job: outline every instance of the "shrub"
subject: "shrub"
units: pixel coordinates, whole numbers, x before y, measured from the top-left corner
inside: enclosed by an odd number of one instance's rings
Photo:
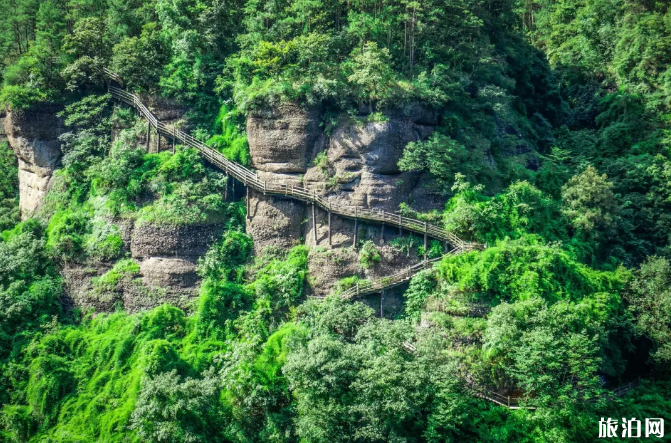
[[[107,292],[116,290],[120,282],[124,280],[129,280],[138,274],[140,269],[138,264],[132,259],[125,259],[119,261],[108,271],[100,277],[96,279],[93,279],[93,285],[95,290],[101,292]]]
[[[212,245],[206,254],[198,260],[198,272],[204,278],[211,278],[215,280],[224,279],[235,282],[240,282],[242,278],[242,274],[243,270],[242,266],[248,259],[252,250],[253,242],[252,238],[248,235],[239,231],[228,231],[223,234],[221,240]]]
[[[123,241],[120,235],[119,229],[114,225],[103,219],[99,219],[91,222],[92,230],[91,234],[86,237],[84,246],[87,256],[98,261],[108,261],[117,258],[122,254],[124,245]]]
[[[359,252],[359,261],[362,268],[366,269],[370,268],[381,261],[381,256],[376,246],[372,241],[369,240],[364,242]]]
[[[64,260],[70,260],[80,256],[83,251],[84,241],[85,235],[90,231],[89,221],[86,215],[81,212],[75,212],[71,210],[62,210],[53,215],[49,223],[46,230],[47,241],[46,246],[50,255],[57,259]]]

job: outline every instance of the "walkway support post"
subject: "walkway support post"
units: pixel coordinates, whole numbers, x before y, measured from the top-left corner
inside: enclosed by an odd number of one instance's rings
[[[425,228],[424,233],[424,261],[427,261],[428,253],[427,255],[428,239],[428,223],[426,220],[424,223],[425,226],[423,227]]]
[[[398,218],[399,222],[399,236],[402,236],[403,232],[402,231],[402,216],[399,212]]]
[[[313,235],[313,239],[316,247],[317,243],[317,233],[316,216],[315,203],[313,200],[312,209],[312,221]]]
[[[246,190],[246,210],[247,216],[246,214],[247,220],[250,220],[251,219],[250,214],[250,195],[249,188],[247,185]]]
[[[147,120],[147,125],[146,140],[145,144],[146,148],[146,151],[149,152],[150,138],[150,132],[151,126],[149,120]]]
[[[226,176],[226,180],[224,196],[224,201],[227,202],[228,200],[228,193],[230,177],[227,173]],[[174,144],[173,146],[173,155],[174,153]]]
[[[358,239],[358,207],[355,206],[355,218],[354,235],[353,246],[356,250],[357,247]]]
[[[385,291],[383,290],[381,291],[380,304],[380,317],[383,318],[384,318],[384,301]]]
[[[384,216],[384,211],[382,211],[382,215],[381,230],[381,243],[384,243],[384,231],[385,227]]]
[[[331,218],[332,218],[331,205],[329,201],[328,221],[328,242],[329,246],[332,246],[332,225]]]

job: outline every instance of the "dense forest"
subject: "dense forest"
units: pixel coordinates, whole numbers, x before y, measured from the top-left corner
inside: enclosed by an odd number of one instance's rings
[[[671,11],[667,3],[637,0],[411,0],[0,0],[1,103],[13,112],[57,105],[68,131],[61,136],[63,158],[43,207],[21,221],[16,157],[5,143],[0,153],[0,442],[51,442],[590,442],[597,439],[599,418],[665,418],[671,428]],[[401,316],[382,319],[367,305],[332,295],[321,301],[305,297],[309,248],[304,245],[253,253],[254,238],[245,232],[245,203],[225,198],[228,178],[191,149],[148,153],[139,141],[147,126],[133,112],[109,101],[103,67],[119,75],[130,92],[170,99],[187,107],[191,133],[236,162],[251,164],[244,119],[252,111],[286,103],[318,109],[327,135],[341,117],[379,121],[396,108],[417,102],[436,111],[437,128],[428,138],[407,144],[399,168],[427,173],[445,202],[443,209],[420,213],[407,204],[401,209],[488,248],[446,258],[411,280]],[[112,268],[92,283],[99,295],[132,283],[139,271],[110,217],[124,217],[136,223],[222,224],[224,233],[199,260],[200,294],[188,310],[167,304],[142,312],[94,313],[63,305],[62,265],[69,263],[113,263]],[[511,410],[476,396],[465,380],[521,394],[522,409]],[[611,389],[640,378],[641,384],[621,398],[610,394]],[[475,305],[487,308],[486,316],[464,315]],[[380,258],[363,247],[361,262]]]

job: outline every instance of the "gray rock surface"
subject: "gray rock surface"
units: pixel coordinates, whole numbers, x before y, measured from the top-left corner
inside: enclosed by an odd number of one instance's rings
[[[223,231],[223,225],[178,226],[159,224],[142,224],[136,227],[130,220],[114,219],[109,221],[118,227],[127,251],[139,266],[139,275],[124,277],[114,290],[102,290],[94,287],[93,281],[112,269],[113,263],[84,264],[72,263],[64,265],[61,272],[64,278],[66,290],[66,307],[78,307],[84,311],[107,312],[122,309],[130,313],[153,308],[166,302],[190,311],[198,295],[201,281],[196,271],[197,259],[206,253],[212,243],[217,240]]]
[[[315,109],[306,110],[294,104],[287,104],[280,107],[256,111],[250,114],[247,120],[247,133],[252,161],[252,166],[261,171],[279,173],[304,173],[312,157],[315,146],[323,137],[319,127],[320,119],[319,111]]]
[[[10,145],[18,158],[19,176],[20,204],[21,215],[24,219],[28,217],[40,207],[45,196],[53,183],[53,174],[59,163],[61,156],[61,143],[58,137],[66,131],[63,120],[55,115],[61,110],[57,106],[42,104],[38,107],[8,112],[4,122],[5,133]]]
[[[247,127],[252,163],[262,181],[300,184],[322,195],[335,205],[360,206],[394,212],[402,202],[421,210],[439,208],[443,203],[442,197],[431,190],[430,184],[422,174],[411,172],[401,172],[397,165],[408,142],[426,139],[434,130],[436,122],[435,113],[414,103],[403,109],[388,112],[384,121],[368,121],[364,119],[343,118],[328,137],[319,128],[320,115],[315,109],[304,110],[294,105],[254,112],[248,117]],[[360,269],[358,254],[352,247],[354,239],[354,221],[332,216],[332,244],[334,249],[311,253],[309,264],[310,281],[309,292],[319,296],[329,294],[338,280],[356,274],[363,278],[376,278],[391,274],[411,265],[417,261],[417,257],[406,257],[381,242],[380,226],[359,224],[359,240],[373,239],[379,245],[382,261],[370,270]],[[313,231],[312,208],[307,204],[252,192],[247,230],[253,236],[257,254],[269,245],[289,247],[301,242],[313,247],[328,247],[328,214],[320,209],[316,209],[316,243]],[[314,160],[320,152],[325,152],[327,162],[315,167]],[[387,243],[398,231],[389,228],[385,231]],[[349,248],[340,251],[335,248]]]

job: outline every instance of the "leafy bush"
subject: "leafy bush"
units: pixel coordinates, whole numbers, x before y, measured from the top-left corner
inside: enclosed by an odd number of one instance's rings
[[[7,229],[11,228],[19,222],[18,191],[18,174],[17,161],[15,156],[9,145],[6,143],[0,143],[0,232]]]
[[[84,247],[87,256],[95,260],[104,261],[108,261],[119,257],[123,253],[124,244],[118,228],[114,225],[103,219],[94,219],[91,223],[91,233],[86,237]]]
[[[225,157],[244,166],[251,166],[251,157],[247,140],[247,136],[241,128],[241,114],[234,109],[232,111],[227,105],[223,105],[220,109],[215,122],[215,132],[221,132],[213,136],[207,141],[208,145],[223,153]]]
[[[622,268],[610,272],[594,270],[580,263],[572,256],[556,245],[546,245],[537,243],[532,237],[526,237],[516,241],[504,241],[488,248],[480,253],[470,253],[447,258],[441,264],[439,270],[442,280],[472,294],[473,298],[493,303],[522,300],[539,297],[549,302],[555,302],[559,300],[579,300],[590,294],[601,293],[617,294],[629,278],[629,272]]]
[[[46,234],[47,238],[46,247],[50,254],[55,258],[62,260],[71,260],[77,258],[84,250],[85,235],[90,231],[89,218],[82,212],[75,212],[71,210],[63,210],[53,215],[46,229]]]
[[[201,257],[198,262],[198,271],[201,277],[212,279],[216,281],[222,279],[234,282],[238,282],[242,281],[243,266],[249,258],[252,250],[253,242],[250,236],[240,231],[226,231],[222,236],[221,240],[212,245],[204,257]]]
[[[118,284],[125,280],[126,281],[138,275],[140,270],[139,265],[132,259],[123,259],[114,264],[112,268],[104,274],[98,278],[93,279],[92,284],[97,291],[113,291],[118,289]]]
[[[365,269],[370,268],[381,261],[381,257],[379,251],[375,245],[372,241],[369,240],[364,242],[360,249],[359,254],[359,262],[361,267]]]
[[[130,428],[137,430],[137,434],[141,441],[152,442],[207,442],[217,438],[221,434],[223,425],[219,397],[218,381],[211,373],[203,379],[181,378],[175,370],[144,379],[131,420]]]

